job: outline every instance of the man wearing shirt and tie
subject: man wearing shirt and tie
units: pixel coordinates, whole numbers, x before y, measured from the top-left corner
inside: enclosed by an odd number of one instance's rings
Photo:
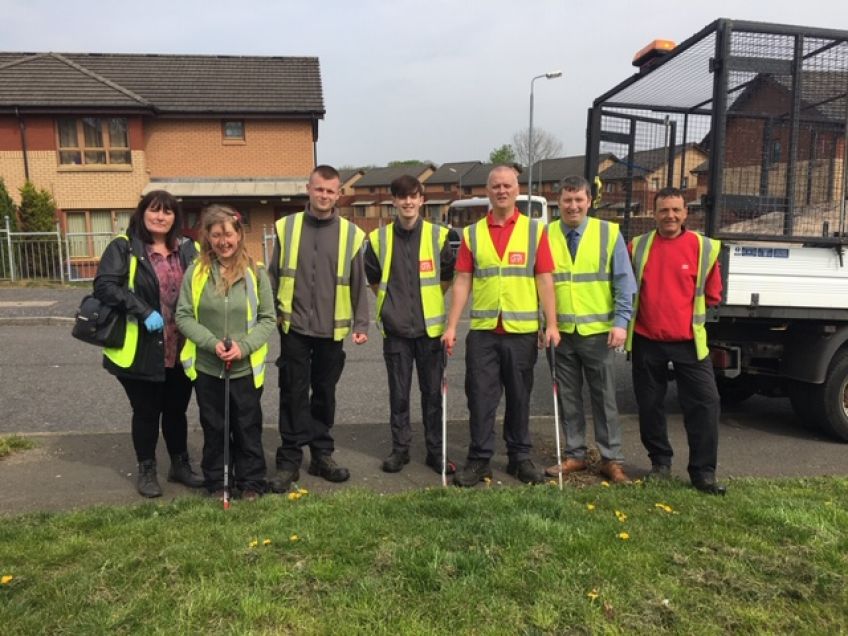
[[[614,351],[625,343],[636,285],[628,253],[617,224],[588,217],[592,193],[589,183],[579,175],[562,179],[559,203],[561,219],[549,226],[549,239],[554,262],[554,278],[557,320],[561,341],[555,352],[555,370],[560,389],[559,398],[566,441],[564,462],[546,469],[546,474],[555,477],[562,471],[563,475],[585,470],[587,466],[586,420],[582,397],[584,374],[589,387],[596,443],[601,456],[601,474],[614,483],[630,481],[622,468],[621,431],[616,403],[614,369]]]

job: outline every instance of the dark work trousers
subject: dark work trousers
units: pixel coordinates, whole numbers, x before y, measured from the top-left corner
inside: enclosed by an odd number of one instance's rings
[[[344,367],[345,356],[343,341],[306,336],[290,330],[287,334],[281,334],[281,353],[278,359],[280,399],[279,428],[282,442],[276,453],[276,464],[279,469],[297,468],[301,465],[304,446],[308,445],[313,459],[334,453],[334,441],[331,435],[336,407],[335,389]]]
[[[439,338],[431,338],[425,335],[417,338],[406,338],[387,334],[384,338],[383,348],[388,378],[390,405],[390,423],[393,451],[408,452],[411,442],[410,409],[410,397],[413,363],[416,368],[421,397],[422,415],[427,453],[434,457],[441,457],[442,433],[442,410],[440,390],[441,377],[444,366],[442,351],[442,344]]]
[[[187,425],[186,410],[191,397],[192,386],[181,365],[165,369],[165,382],[154,382],[136,379],[118,378],[128,397],[133,411],[131,428],[133,444],[138,462],[155,460],[155,452],[159,434],[160,424],[168,453],[173,456],[187,452]]]
[[[262,443],[262,412],[260,403],[262,388],[255,388],[252,375],[230,379],[230,453],[229,464],[233,479],[230,483],[240,490],[252,490],[260,493],[265,491],[266,466]],[[207,489],[212,492],[223,488],[224,439],[225,380],[199,372],[195,387],[201,425],[204,433],[203,455],[201,465]]]
[[[668,379],[668,362],[673,365],[689,448],[688,471],[691,479],[696,480],[713,478],[716,470],[718,447],[718,423],[720,411],[720,402],[710,358],[698,361],[693,341],[677,342],[654,341],[634,334],[632,349],[632,377],[638,407],[641,439],[652,463],[656,465],[671,465],[673,453],[668,437],[664,403]]]
[[[466,377],[465,384],[470,416],[470,444],[467,459],[489,459],[494,455],[495,447],[494,429],[496,413],[502,393],[506,392],[506,404],[503,435],[509,458],[515,461],[529,459],[532,446],[529,433],[529,405],[533,382],[534,367],[537,357],[537,334],[501,334],[490,331],[471,330],[466,341]]]

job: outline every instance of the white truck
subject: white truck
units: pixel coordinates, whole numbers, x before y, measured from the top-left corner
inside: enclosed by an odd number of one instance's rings
[[[689,226],[722,241],[723,300],[708,316],[707,329],[718,386],[724,403],[738,402],[754,394],[788,396],[801,424],[822,430],[840,441],[848,441],[848,285],[846,197],[848,182],[848,31],[719,19],[664,55],[654,53],[640,71],[595,100],[589,114],[586,175],[592,183],[599,153],[614,153],[619,162],[599,175],[605,185],[596,214],[618,217],[628,238],[652,228],[653,193],[669,185],[683,190],[690,207]]]

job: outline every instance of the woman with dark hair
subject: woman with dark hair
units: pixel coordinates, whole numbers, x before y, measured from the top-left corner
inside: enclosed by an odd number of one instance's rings
[[[229,206],[213,205],[203,211],[200,256],[185,274],[175,320],[187,339],[180,357],[188,375],[194,382],[204,439],[202,467],[207,490],[215,497],[224,497],[224,424],[225,400],[229,400],[229,445],[232,450],[231,466],[237,492],[246,500],[254,500],[266,490],[266,467],[262,443],[262,420],[261,399],[268,340],[274,330],[276,319],[273,294],[266,271],[250,258],[244,242],[244,231],[238,213]],[[229,393],[225,392],[225,374],[230,376]]]
[[[178,201],[166,191],[156,189],[142,198],[130,220],[127,232],[111,241],[102,255],[94,283],[94,295],[104,303],[117,308],[126,313],[126,331],[123,346],[104,349],[103,366],[118,378],[128,396],[132,410],[132,438],[138,463],[137,490],[144,497],[157,497],[163,494],[157,476],[155,452],[161,423],[162,432],[171,461],[167,480],[195,488],[203,485],[202,479],[192,471],[187,450],[187,424],[186,411],[191,395],[191,384],[179,363],[178,355],[184,340],[176,327],[174,315],[184,272],[197,256],[193,242],[181,236],[182,218]]]

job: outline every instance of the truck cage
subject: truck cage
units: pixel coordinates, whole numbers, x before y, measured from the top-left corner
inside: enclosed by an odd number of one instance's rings
[[[688,226],[720,239],[769,241],[839,247],[848,243],[846,211],[848,143],[848,31],[738,21],[720,18],[594,101],[588,113],[586,176],[591,184],[600,171],[602,193],[596,214],[619,220],[626,238],[652,228],[653,194],[662,187],[675,186],[683,190],[690,209]],[[599,172],[599,159],[612,156],[612,166],[606,159]]]

